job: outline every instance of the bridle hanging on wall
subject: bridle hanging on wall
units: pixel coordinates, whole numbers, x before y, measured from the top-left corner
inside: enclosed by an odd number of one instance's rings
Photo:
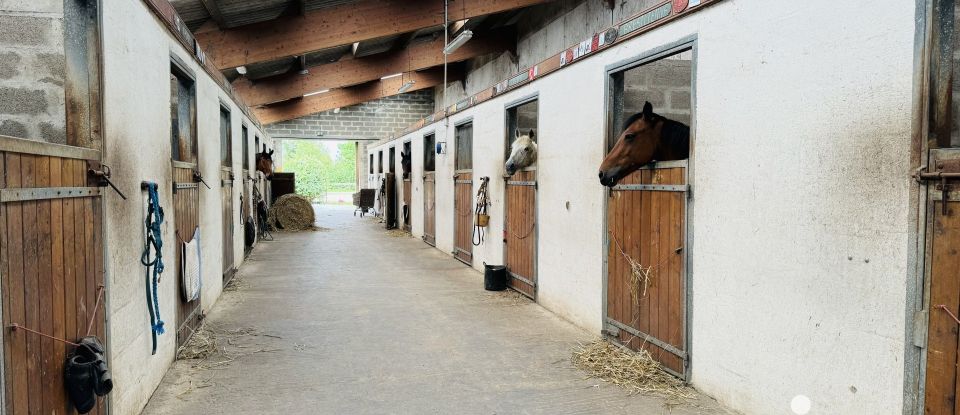
[[[484,241],[485,232],[484,228],[489,224],[489,216],[487,213],[487,207],[489,204],[487,193],[487,186],[490,178],[485,176],[481,178],[481,183],[478,190],[476,203],[474,223],[474,228],[472,242],[474,246],[480,246]]]

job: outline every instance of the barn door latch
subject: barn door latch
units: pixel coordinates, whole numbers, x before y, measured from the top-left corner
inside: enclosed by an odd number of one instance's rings
[[[213,189],[205,182],[199,169],[193,169],[192,172],[192,177],[194,182],[197,183],[201,183],[209,190]]]
[[[915,171],[913,175],[914,179],[921,184],[932,181],[937,182],[936,189],[942,192],[941,202],[942,214],[947,215],[948,211],[947,206],[949,186],[947,181],[954,181],[960,179],[960,163],[950,163],[945,165],[945,161],[937,161],[935,171],[928,171],[926,166],[922,166]]]
[[[94,161],[88,161],[88,168],[87,172],[89,176],[96,180],[98,187],[103,187],[110,186],[123,200],[127,200],[127,198],[110,179],[112,173],[110,167],[104,164]]]

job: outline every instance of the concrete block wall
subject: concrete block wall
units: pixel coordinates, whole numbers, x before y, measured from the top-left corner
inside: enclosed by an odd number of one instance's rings
[[[267,125],[265,129],[271,136],[278,137],[289,136],[367,140],[382,138],[423,118],[434,112],[434,90],[427,89],[393,96],[343,108],[336,112],[331,110],[296,119]],[[369,159],[366,155],[367,141],[358,141],[358,179],[369,172]],[[357,183],[363,185],[365,181]],[[322,132],[323,136],[317,136]]]
[[[66,120],[64,81],[65,76],[63,2],[55,0],[40,0],[31,2],[21,1],[4,1],[0,16],[0,94],[0,134],[16,137],[62,144],[66,143],[65,124]]]

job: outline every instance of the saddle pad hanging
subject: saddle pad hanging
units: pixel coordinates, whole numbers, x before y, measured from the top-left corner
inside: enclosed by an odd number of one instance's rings
[[[200,297],[201,287],[201,262],[200,233],[199,228],[196,228],[189,242],[183,243],[183,254],[181,264],[182,285],[183,289],[182,295],[187,302],[194,301]]]

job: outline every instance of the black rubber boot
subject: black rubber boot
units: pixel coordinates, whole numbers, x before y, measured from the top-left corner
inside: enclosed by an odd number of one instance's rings
[[[93,363],[96,378],[94,384],[94,392],[99,396],[103,396],[111,392],[113,387],[112,378],[106,363],[105,354],[105,350],[99,340],[94,336],[89,336],[81,339],[80,345],[77,349],[76,353],[84,356]]]
[[[65,382],[67,391],[72,403],[80,414],[84,414],[90,412],[96,404],[96,399],[94,391],[94,386],[96,382],[96,370],[93,361],[82,354],[76,354],[67,361],[65,369]]]

